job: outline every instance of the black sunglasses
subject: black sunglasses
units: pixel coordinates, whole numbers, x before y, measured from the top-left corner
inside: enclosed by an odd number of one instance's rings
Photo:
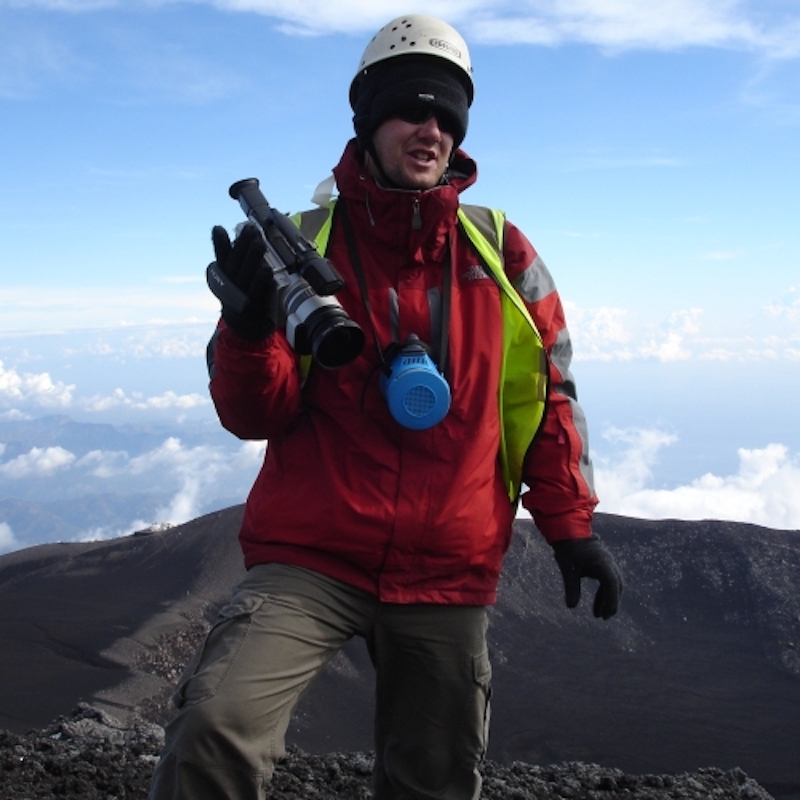
[[[450,115],[440,107],[429,102],[419,100],[403,106],[394,111],[393,116],[403,121],[411,124],[420,125],[425,123],[433,117],[436,117],[439,128],[443,131],[452,135],[458,127]]]

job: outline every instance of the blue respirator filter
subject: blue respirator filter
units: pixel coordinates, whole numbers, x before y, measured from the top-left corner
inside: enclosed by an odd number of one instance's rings
[[[393,418],[404,427],[415,430],[424,430],[438,424],[446,415],[450,406],[450,387],[417,337],[411,336],[392,361],[389,375],[381,374],[381,387]]]

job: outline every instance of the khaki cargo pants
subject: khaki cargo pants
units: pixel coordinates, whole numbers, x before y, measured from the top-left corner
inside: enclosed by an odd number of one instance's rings
[[[375,752],[374,797],[380,800],[478,800],[481,783],[478,768],[486,751],[489,714],[490,668],[486,644],[486,613],[484,607],[386,604],[369,594],[310,571],[277,563],[252,567],[182,677],[174,697],[179,712],[167,729],[166,744],[152,782],[150,800],[262,800],[276,762],[284,753],[284,739],[292,712],[301,694],[336,652],[353,636],[364,637],[376,672]]]

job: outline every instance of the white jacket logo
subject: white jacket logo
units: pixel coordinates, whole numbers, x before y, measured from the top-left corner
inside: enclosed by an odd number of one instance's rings
[[[490,279],[490,277],[486,272],[482,265],[475,264],[471,266],[464,272],[460,276],[461,280],[467,282],[472,282],[477,280]]]

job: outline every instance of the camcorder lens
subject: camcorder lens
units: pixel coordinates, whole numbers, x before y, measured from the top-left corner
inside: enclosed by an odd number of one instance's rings
[[[360,327],[352,321],[334,297],[319,297],[300,276],[292,276],[293,284],[287,288],[284,298],[284,304],[287,314],[287,332],[293,331],[294,341],[289,341],[299,353],[310,353],[321,366],[327,369],[337,369],[355,359],[363,348],[365,337]]]
[[[353,361],[362,351],[365,337],[362,329],[342,312],[330,308],[324,312],[327,318],[322,324],[318,325],[310,335],[312,353],[315,359],[324,369],[337,369]]]

